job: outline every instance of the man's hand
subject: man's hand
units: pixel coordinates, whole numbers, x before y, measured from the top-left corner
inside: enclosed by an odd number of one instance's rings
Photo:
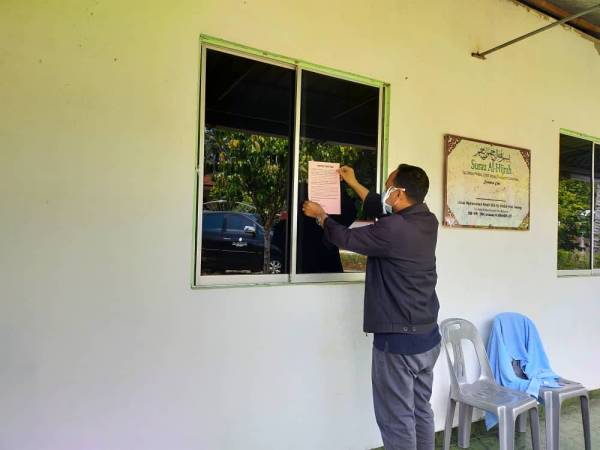
[[[324,210],[318,203],[310,201],[304,201],[302,209],[305,215],[312,218],[315,218],[326,214]]]
[[[356,185],[357,181],[353,168],[349,166],[342,166],[339,170],[340,178],[344,181],[350,186]]]
[[[353,167],[348,166],[342,166],[339,170],[340,178],[347,183],[347,184],[359,197],[363,202],[367,196],[369,192],[367,188],[360,184],[356,178]]]

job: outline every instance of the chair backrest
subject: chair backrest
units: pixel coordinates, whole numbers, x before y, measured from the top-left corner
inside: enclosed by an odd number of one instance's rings
[[[451,318],[443,321],[440,325],[443,346],[445,351],[450,373],[452,388],[460,393],[462,385],[469,383],[466,374],[466,367],[462,343],[463,340],[470,341],[474,348],[477,357],[479,368],[478,380],[484,380],[495,383],[485,348],[482,340],[475,326],[470,322],[466,320],[457,318]]]

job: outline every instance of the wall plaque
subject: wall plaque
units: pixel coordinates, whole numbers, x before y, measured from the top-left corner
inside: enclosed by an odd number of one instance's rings
[[[451,227],[466,227],[529,230],[530,188],[530,150],[453,135],[445,135],[445,190],[444,225]]]

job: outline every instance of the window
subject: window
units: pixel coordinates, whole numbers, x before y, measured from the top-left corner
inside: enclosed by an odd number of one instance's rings
[[[600,217],[596,212],[600,207],[600,140],[561,134],[560,141],[559,189],[558,196],[558,234],[557,267],[561,273],[572,274],[589,274],[600,268]]]
[[[332,161],[350,165],[354,167],[361,182],[371,190],[376,190],[377,168],[379,89],[307,71],[303,71],[301,101],[298,205],[307,197],[308,162],[312,160],[321,161]],[[330,246],[322,245],[322,229],[311,219],[298,213],[297,261],[296,270],[298,274],[364,272],[366,265],[366,257]],[[337,221],[347,226],[358,226],[369,223],[369,219],[362,214],[361,203],[350,189],[342,183],[341,190],[342,198],[340,215],[332,217]]]
[[[309,160],[334,162],[353,166],[359,179],[371,190],[378,190],[380,183],[384,84],[280,58],[266,58],[253,52],[206,43],[202,47],[202,68],[200,94],[200,123],[197,171],[197,210],[194,285],[263,283],[344,280],[358,280],[364,277],[366,257],[338,249],[323,239],[323,233],[313,220],[302,216],[301,205],[307,198],[307,169]],[[362,203],[350,189],[342,183],[342,214],[334,219],[354,228],[371,222],[362,211]]]

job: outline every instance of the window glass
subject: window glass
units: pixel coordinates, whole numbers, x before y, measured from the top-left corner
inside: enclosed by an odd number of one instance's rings
[[[233,213],[251,214],[262,229],[249,230],[234,237],[227,233],[220,235],[211,232],[210,226],[202,229],[201,274],[266,274],[287,272],[289,260],[288,217],[290,182],[290,166],[292,159],[293,100],[295,89],[295,71],[285,68],[225,53],[207,49],[206,62],[204,112],[205,110],[203,177],[203,211],[212,211],[214,216],[203,216],[209,224],[227,215],[228,231],[232,229],[244,231],[244,226],[254,226],[248,216]]]
[[[591,269],[591,263],[592,188],[592,157],[593,145],[590,141],[561,134],[560,141],[560,159],[558,205],[558,250],[557,261],[559,270]]]
[[[379,89],[365,85],[307,71],[302,71],[298,204],[299,209],[296,272],[310,273],[363,272],[366,265],[366,257],[337,248],[324,239],[322,229],[311,219],[301,215],[302,202],[308,198],[308,161],[333,162],[353,167],[360,182],[371,190],[376,190],[379,110]],[[341,183],[341,214],[330,216],[345,226],[355,227],[367,224],[373,219],[364,215],[361,201],[345,183]]]
[[[325,239],[323,231],[314,220],[304,216],[301,210],[302,202],[307,199],[308,161],[322,161],[352,166],[360,182],[371,191],[377,191],[381,122],[382,88],[311,72],[291,64],[241,54],[236,50],[217,50],[209,45],[203,45],[201,92],[201,146],[199,150],[198,205],[199,220],[195,257],[195,284],[282,282],[290,277],[268,277],[274,274],[289,274],[292,266],[292,245],[296,246],[294,266],[298,274],[336,274],[335,280],[356,280],[356,276],[338,277],[339,273],[361,273],[366,269],[366,257],[337,248]],[[350,228],[370,225],[375,218],[366,215],[361,201],[349,187],[340,182],[340,213],[331,218]],[[289,221],[291,207],[297,208],[298,222]],[[297,281],[325,280],[329,277],[301,277]],[[297,81],[302,87],[296,97]],[[292,243],[292,230],[297,239]],[[291,195],[298,188],[298,197]],[[299,185],[294,185],[296,173]],[[225,276],[215,278],[204,275]]]

